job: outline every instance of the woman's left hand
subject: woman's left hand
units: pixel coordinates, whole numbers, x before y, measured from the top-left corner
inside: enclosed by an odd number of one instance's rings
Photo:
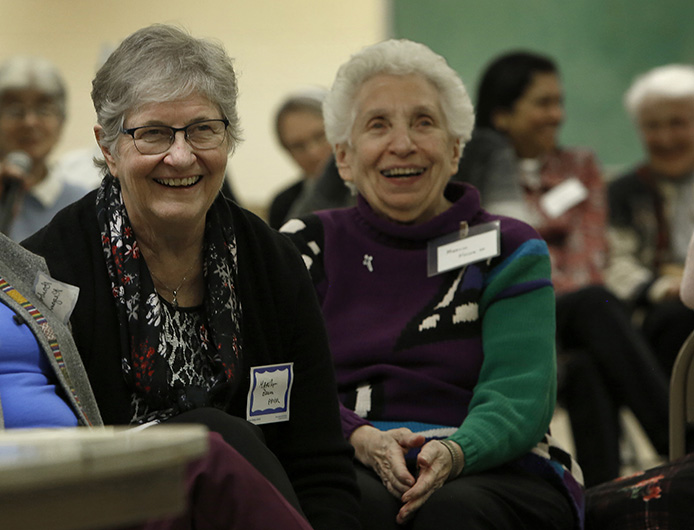
[[[408,521],[414,514],[435,491],[443,486],[449,477],[454,462],[449,451],[442,443],[434,440],[429,442],[423,446],[418,456],[417,461],[419,472],[415,483],[401,498],[403,504],[396,518],[397,524],[402,524]],[[458,451],[462,462],[463,455],[462,450],[458,444],[453,443],[454,449]]]

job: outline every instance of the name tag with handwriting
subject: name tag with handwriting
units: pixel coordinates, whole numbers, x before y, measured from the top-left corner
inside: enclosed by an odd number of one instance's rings
[[[432,276],[473,263],[479,262],[500,255],[500,221],[496,220],[443,236],[429,241],[427,250],[428,256],[428,276]]]
[[[80,288],[54,279],[42,271],[39,271],[34,281],[34,291],[37,296],[63,323],[67,324],[73,311],[78,299]]]
[[[251,369],[251,381],[247,403],[247,420],[254,424],[263,424],[289,421],[291,389],[293,382],[293,363],[286,363],[253,367]]]

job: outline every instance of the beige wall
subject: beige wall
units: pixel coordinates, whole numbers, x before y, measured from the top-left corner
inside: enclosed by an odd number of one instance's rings
[[[307,85],[330,85],[337,68],[349,55],[363,46],[386,38],[388,0],[113,0],[0,0],[0,61],[14,54],[42,55],[54,61],[65,75],[69,91],[69,116],[57,154],[92,145],[94,116],[89,95],[90,83],[101,56],[134,30],[154,22],[174,23],[186,27],[194,36],[215,38],[222,41],[235,62],[239,74],[240,94],[239,106],[245,140],[230,160],[233,184],[242,202],[253,207],[264,205],[276,191],[290,182],[296,174],[294,167],[277,146],[272,128],[273,112],[285,93]]]

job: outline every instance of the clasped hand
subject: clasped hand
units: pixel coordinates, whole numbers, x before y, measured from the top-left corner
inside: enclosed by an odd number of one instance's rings
[[[414,433],[406,428],[402,428],[382,431],[371,426],[366,425],[356,429],[349,439],[355,449],[355,455],[360,462],[376,472],[389,492],[402,501],[403,505],[397,514],[396,521],[401,524],[409,520],[431,495],[446,482],[452,467],[452,460],[447,448],[437,441],[431,441],[425,444],[424,436]],[[410,449],[422,447],[417,459],[418,474],[416,478],[409,472],[404,458]]]

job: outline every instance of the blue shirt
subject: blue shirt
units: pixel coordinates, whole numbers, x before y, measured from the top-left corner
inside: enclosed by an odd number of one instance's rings
[[[77,426],[78,422],[77,418],[68,404],[60,395],[52,369],[30,328],[24,323],[17,323],[14,318],[15,314],[10,308],[0,303],[0,397],[6,428],[69,427]]]
[[[46,178],[24,195],[20,209],[11,226],[8,236],[15,241],[22,241],[49,223],[57,212],[86,194],[88,188],[65,182],[57,173],[50,171]],[[4,207],[0,205],[0,213]]]

